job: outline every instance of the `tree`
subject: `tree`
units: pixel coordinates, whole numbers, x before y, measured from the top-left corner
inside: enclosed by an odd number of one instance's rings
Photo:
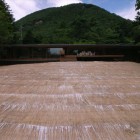
[[[31,30],[28,30],[30,31],[26,31],[28,32],[26,33],[24,38],[23,39],[23,43],[26,44],[34,44],[35,40],[34,36]]]
[[[133,28],[134,39],[136,44],[140,43],[140,25],[136,26]]]
[[[26,44],[38,44],[42,43],[42,36],[41,35],[37,35],[35,36],[32,31],[33,30],[28,30],[25,35],[23,39],[23,43]]]
[[[133,23],[128,21],[129,20],[126,20],[122,21],[116,29],[117,32],[119,36],[119,43],[124,44],[133,43],[134,41],[132,37],[133,35]]]
[[[78,19],[73,22],[73,36],[78,39],[85,39],[87,31],[88,33],[90,29],[90,27],[87,20],[80,18],[82,19]]]
[[[140,8],[140,0],[136,0],[136,10],[139,10]]]
[[[137,13],[136,20],[138,22],[140,22],[140,0],[136,0],[136,6],[135,4]]]
[[[133,34],[134,39],[136,44],[139,44],[140,42],[140,0],[136,0],[136,6],[135,4],[137,13],[136,20],[134,23]]]
[[[0,44],[7,44],[12,42],[14,30],[14,26],[13,23],[14,25],[14,21],[13,14],[12,16],[9,6],[4,2],[6,1],[2,0],[0,2]]]
[[[92,28],[91,28],[93,23],[90,22],[90,20],[87,20],[83,18],[77,18],[76,20],[72,22],[72,26],[70,34],[71,38],[72,36],[74,41],[75,40],[74,44],[75,43],[78,44],[82,43],[83,44],[90,44],[95,43],[96,39],[98,36],[95,32],[92,31]]]

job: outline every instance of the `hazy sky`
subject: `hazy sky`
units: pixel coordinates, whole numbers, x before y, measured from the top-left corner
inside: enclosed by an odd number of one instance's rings
[[[129,19],[134,20],[135,16],[136,16],[135,7],[135,1],[137,0],[5,0],[8,5],[10,5],[10,7],[16,20],[17,20],[25,16],[26,15],[31,13],[35,11],[50,7],[57,7],[73,3],[88,3],[96,5],[105,9],[111,12],[111,13],[115,13],[125,18]]]

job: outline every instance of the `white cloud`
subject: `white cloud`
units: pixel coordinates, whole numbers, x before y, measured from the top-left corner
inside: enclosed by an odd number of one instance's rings
[[[116,14],[121,16],[122,17],[126,19],[134,20],[137,13],[135,10],[135,4],[133,3],[130,5],[132,6],[126,9],[121,10],[121,11],[116,12]]]
[[[38,10],[40,10],[44,8],[53,7],[57,7],[73,3],[82,3],[82,0],[5,0],[6,2],[10,7],[13,13],[15,19],[17,20],[29,14]]]
[[[44,4],[44,8],[49,7],[57,7],[66,5],[74,3],[82,3],[82,0],[45,0],[47,1],[43,0],[39,0],[41,1],[37,3],[41,4],[41,6],[42,8]]]
[[[14,16],[14,17],[16,20],[20,19],[20,18],[25,16],[26,15],[35,11],[39,10],[38,6],[37,8],[37,3],[33,0],[27,0],[29,1],[21,0],[6,0],[6,2],[10,7]]]
[[[61,6],[73,3],[81,3],[83,1],[79,0],[57,0],[57,5],[55,6]]]
[[[57,7],[73,3],[81,3],[84,1],[82,0],[5,0],[6,2],[10,7],[16,20],[17,20],[29,14],[38,10],[39,10],[50,7]],[[136,15],[135,7],[135,3],[133,2],[132,2],[130,7],[126,9],[120,10],[122,11],[114,12],[117,14],[127,19],[129,19],[134,20]],[[108,1],[106,0],[102,0],[102,2]],[[88,2],[92,1],[94,0],[88,0]]]

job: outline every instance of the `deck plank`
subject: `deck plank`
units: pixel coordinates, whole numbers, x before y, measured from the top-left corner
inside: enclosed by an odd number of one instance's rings
[[[140,64],[131,62],[55,62],[51,63],[31,64],[5,66],[0,67],[0,139],[5,140],[71,140],[107,140],[111,139],[118,140],[136,140],[140,139]]]

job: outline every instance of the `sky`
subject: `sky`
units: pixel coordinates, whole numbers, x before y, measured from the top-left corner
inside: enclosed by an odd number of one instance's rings
[[[5,1],[10,7],[14,16],[15,20],[18,20],[23,17],[29,14],[39,10],[51,7],[57,7],[66,5],[74,3],[84,3],[93,4],[105,9],[110,12],[121,16],[127,19],[129,19],[134,20],[136,15],[135,6],[135,4],[136,0],[5,0]]]

